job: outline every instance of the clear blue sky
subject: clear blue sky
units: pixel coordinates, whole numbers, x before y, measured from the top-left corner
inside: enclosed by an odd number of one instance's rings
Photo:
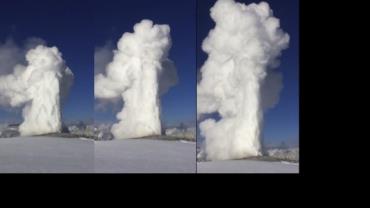
[[[75,75],[75,82],[72,88],[63,112],[64,119],[68,121],[83,120],[91,120],[93,117],[93,54],[94,45],[92,21],[92,11],[91,4],[86,4],[86,1],[45,1],[35,0],[30,1],[24,0],[2,0],[0,8],[0,41],[5,41],[5,39],[10,37],[19,45],[28,38],[33,37],[41,38],[46,41],[48,46],[57,46],[62,53],[64,59]],[[10,112],[0,109],[0,122],[9,121],[21,121],[21,112]]]
[[[167,125],[177,125],[182,122],[195,124],[196,114],[196,82],[195,43],[196,35],[195,31],[196,11],[196,5],[194,0],[181,1],[167,0],[160,0],[118,1],[109,0],[107,1],[95,1],[94,20],[94,32],[95,42],[97,46],[103,46],[107,41],[111,41],[115,45],[124,32],[132,32],[134,24],[138,23],[143,19],[150,19],[156,24],[168,24],[171,29],[172,46],[169,57],[174,61],[178,71],[179,83],[168,91],[161,99],[163,120]],[[95,118],[98,121],[110,121],[115,120],[115,112],[108,110],[106,111],[96,111]]]
[[[298,144],[299,138],[299,0],[266,0],[269,4],[273,11],[275,16],[280,18],[281,28],[290,35],[290,47],[282,52],[281,61],[281,66],[277,69],[283,73],[283,89],[280,95],[280,102],[275,108],[267,112],[265,116],[264,130],[263,133],[266,144],[278,144],[282,141],[294,145]],[[209,30],[214,27],[214,23],[210,17],[209,10],[215,2],[215,0],[199,0],[197,3],[197,67],[198,71],[208,56],[201,49],[201,44],[203,40],[208,34]],[[248,4],[261,1],[241,0],[236,1]]]

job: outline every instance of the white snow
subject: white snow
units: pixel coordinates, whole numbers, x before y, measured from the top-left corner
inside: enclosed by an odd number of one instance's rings
[[[194,173],[196,169],[195,159],[195,143],[175,141],[147,139],[134,139],[103,141],[95,141],[83,138],[68,138],[39,136],[41,137],[19,137],[0,139],[0,173],[91,173],[95,172],[100,173]]]
[[[159,140],[149,139],[127,139],[123,140],[101,141],[95,142],[95,172],[102,173],[118,173],[122,172],[127,173],[195,173],[196,169],[196,165],[195,163],[196,159],[195,155],[196,147],[195,143],[185,143],[178,141]]]
[[[39,137],[17,137],[4,139],[0,139],[0,173],[112,173],[195,173],[196,169],[195,142],[186,142],[179,140],[139,139],[112,140],[110,141],[94,141],[83,138],[66,138],[41,136]],[[299,169],[298,163],[278,162],[251,160],[230,160],[227,161],[197,162],[197,169],[199,173],[298,173]]]
[[[298,163],[274,162],[269,161],[249,160],[226,160],[225,161],[197,162],[197,172],[200,173],[299,173],[299,167]]]
[[[86,173],[93,172],[94,158],[94,142],[91,140],[84,140],[72,138],[44,137],[14,137],[16,138],[0,139],[0,173]]]

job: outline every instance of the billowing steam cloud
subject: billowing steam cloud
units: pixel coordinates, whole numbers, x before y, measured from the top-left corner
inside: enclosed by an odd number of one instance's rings
[[[61,54],[56,47],[48,47],[43,45],[39,45],[31,48],[26,52],[25,59],[26,65],[22,64],[24,57],[19,56],[23,50],[16,47],[11,41],[7,41],[4,45],[0,46],[0,55],[4,60],[8,60],[7,65],[2,63],[0,71],[5,72],[0,74],[0,105],[8,107],[23,107],[22,113],[24,120],[19,129],[21,135],[35,135],[61,131],[61,108],[60,110],[61,99],[66,97],[73,81],[73,74],[69,68],[65,65]],[[13,68],[11,73],[9,67]]]
[[[135,25],[133,33],[124,33],[118,43],[117,48],[114,52],[113,60],[105,67],[106,74],[97,74],[95,77],[95,97],[102,99],[113,99],[118,97],[122,97],[124,104],[124,108],[117,115],[119,122],[113,125],[111,131],[115,138],[121,139],[126,138],[132,138],[153,135],[161,135],[160,104],[159,96],[167,92],[167,90],[177,82],[177,73],[174,65],[172,61],[168,59],[168,53],[171,47],[170,28],[168,25],[153,25],[153,22],[149,20],[143,20]]]
[[[211,117],[200,123],[201,135],[205,137],[205,152],[208,160],[216,160],[235,159],[261,155],[261,134],[264,110],[273,107],[278,101],[280,91],[282,87],[282,78],[281,74],[273,70],[278,64],[277,58],[283,49],[287,48],[290,36],[281,30],[279,20],[273,16],[273,12],[265,1],[258,4],[253,3],[248,5],[237,3],[232,0],[218,0],[211,10],[211,16],[216,24],[215,28],[211,30],[203,43],[202,48],[208,54],[208,58],[201,69],[202,78],[197,87],[197,103],[198,119],[202,118],[202,114],[218,113],[221,119],[217,121]]]

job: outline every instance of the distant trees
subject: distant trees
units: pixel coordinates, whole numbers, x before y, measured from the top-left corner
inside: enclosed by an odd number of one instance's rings
[[[289,147],[286,143],[285,141],[282,141],[278,147],[280,149],[288,149]]]

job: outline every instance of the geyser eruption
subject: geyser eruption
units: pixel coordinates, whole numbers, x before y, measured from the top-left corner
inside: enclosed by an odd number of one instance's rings
[[[164,93],[177,82],[177,73],[174,65],[172,61],[168,59],[168,53],[171,47],[170,28],[168,25],[153,25],[153,22],[149,20],[143,20],[134,26],[134,33],[127,32],[123,34],[117,45],[117,50],[114,51],[113,61],[106,66],[106,74],[97,74],[95,77],[95,97],[102,99],[113,99],[121,96],[124,103],[123,110],[116,115],[119,122],[112,126],[111,131],[115,138],[121,139],[126,138],[133,138],[161,134],[160,105],[160,101],[159,96]]]
[[[199,126],[201,134],[205,139],[205,151],[207,159],[214,160],[236,159],[261,155],[261,133],[263,122],[263,111],[272,107],[278,102],[280,89],[282,88],[281,74],[273,70],[278,64],[277,58],[282,50],[288,47],[289,35],[281,31],[279,20],[273,16],[273,12],[265,1],[258,4],[253,3],[248,5],[237,3],[232,0],[218,0],[210,11],[211,16],[215,23],[215,27],[209,33],[203,42],[202,49],[208,54],[208,58],[201,69],[201,79],[197,87],[197,104],[198,120],[209,114],[216,113],[221,117],[218,121],[211,117],[201,122]]]
[[[55,132],[60,132],[62,127],[61,118],[61,99],[67,96],[70,87],[73,81],[73,74],[69,68],[65,65],[61,54],[56,47],[48,47],[43,45],[39,45],[31,49],[26,54],[26,59],[27,65],[18,64],[14,66],[13,73],[0,76],[0,104],[9,107],[20,107],[24,106],[22,113],[24,119],[23,123],[19,126],[20,135],[36,135]]]

